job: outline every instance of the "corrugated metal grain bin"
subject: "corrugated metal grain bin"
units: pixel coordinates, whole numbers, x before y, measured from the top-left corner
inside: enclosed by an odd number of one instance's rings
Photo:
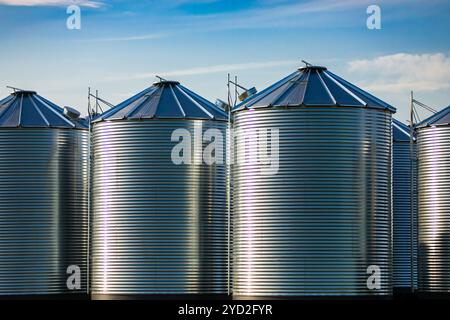
[[[87,293],[88,221],[88,139],[89,135],[87,123],[66,116],[63,109],[31,91],[17,91],[0,102],[0,296],[65,294],[70,292]],[[73,291],[68,290],[66,283],[68,277],[67,270],[68,266],[78,266],[80,270],[80,288]],[[70,283],[78,285],[76,281]]]
[[[245,101],[234,109],[235,161],[233,172],[234,191],[233,204],[234,227],[233,232],[233,295],[238,298],[254,297],[335,295],[350,296],[390,295],[392,291],[391,197],[392,169],[392,115],[394,108],[335,75],[323,67],[306,66]]]
[[[157,295],[227,294],[227,218],[227,166],[223,163],[207,164],[202,158],[202,150],[206,151],[208,143],[202,137],[212,130],[226,137],[228,115],[224,111],[176,82],[170,81],[161,81],[105,113],[93,122],[93,166],[92,293],[97,299]],[[171,139],[176,130],[193,144],[189,161],[179,164],[173,161],[173,152],[179,143],[178,139]],[[225,147],[225,139],[216,143]],[[218,155],[224,150],[215,149]]]
[[[417,126],[417,144],[419,180],[418,188],[419,196],[419,290],[424,292],[437,293],[445,293],[450,292],[450,186],[449,182],[450,172],[450,108],[449,106]]]
[[[397,120],[393,120],[393,226],[394,230],[393,235],[393,274],[394,288],[403,289],[408,289],[417,288],[417,225],[417,161],[416,148],[415,143],[411,151],[410,136],[410,128],[406,125]]]

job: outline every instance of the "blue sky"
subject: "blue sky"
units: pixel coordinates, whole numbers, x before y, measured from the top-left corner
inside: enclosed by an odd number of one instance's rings
[[[0,0],[0,37],[2,45],[0,52],[0,96],[9,94],[6,84],[34,90],[61,105],[71,105],[86,113],[88,86],[99,90],[101,96],[115,104],[152,84],[156,74],[181,81],[185,85],[211,100],[226,97],[226,77],[228,72],[239,77],[241,84],[262,89],[301,66],[301,59],[328,67],[331,71],[358,85],[398,108],[397,118],[404,121],[408,118],[409,91],[414,89],[417,99],[439,110],[450,103],[450,2],[446,0],[389,0],[384,1],[346,0],[337,1],[325,0],[294,1],[290,0],[257,0],[243,1],[221,0],[110,1],[64,0]],[[66,29],[67,6],[74,3],[81,7],[81,30]],[[381,7],[381,30],[370,30],[366,27],[367,7],[375,3]]]

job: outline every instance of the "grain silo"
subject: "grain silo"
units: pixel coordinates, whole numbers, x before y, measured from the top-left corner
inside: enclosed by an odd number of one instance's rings
[[[393,280],[394,288],[400,290],[409,290],[417,288],[417,180],[417,172],[416,149],[415,142],[411,150],[410,135],[410,127],[394,119],[393,122],[393,229]]]
[[[450,106],[449,106],[421,123],[417,127],[418,182],[419,202],[418,208],[419,230],[419,290],[423,292],[436,293],[448,293],[450,289],[450,186],[449,182],[450,162]]]
[[[234,191],[233,202],[233,295],[238,298],[256,297],[331,296],[389,296],[392,291],[391,197],[392,115],[394,108],[321,67],[307,65],[234,108],[235,162],[233,170]]]
[[[32,91],[16,91],[0,102],[0,295],[11,296],[60,295],[70,293],[87,293],[88,207],[88,127],[86,122],[78,118],[77,112],[70,108],[61,108]],[[74,291],[68,289],[67,280],[72,273],[76,276],[69,283]]]
[[[134,297],[178,296],[210,294],[227,294],[227,254],[228,250],[227,169],[223,156],[228,118],[223,110],[176,82],[162,80],[103,114],[93,122],[93,169],[92,292],[95,299],[110,299]],[[208,164],[202,154],[208,151],[208,144],[215,132],[216,160]],[[178,148],[181,138],[190,145],[181,152]],[[184,156],[185,161],[180,162],[172,157]]]

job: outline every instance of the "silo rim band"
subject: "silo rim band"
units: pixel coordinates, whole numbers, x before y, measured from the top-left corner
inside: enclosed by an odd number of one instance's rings
[[[137,118],[135,119],[131,118],[113,119],[98,121],[93,121],[92,120],[91,125],[97,125],[103,123],[124,122],[135,122],[166,121],[196,121],[217,122],[228,122],[228,120],[217,119],[213,119],[191,118],[156,118],[152,117],[154,118]]]
[[[236,109],[231,112],[234,114],[243,111],[252,111],[262,109],[279,109],[279,110],[299,108],[347,108],[366,109],[370,109],[384,111],[388,111],[392,114],[397,113],[391,109],[383,107],[376,107],[367,105],[362,107],[356,105],[350,106],[352,105],[342,105],[338,104],[332,105],[322,105],[324,104],[312,105],[296,104],[294,105],[277,105],[257,106],[249,108]]]

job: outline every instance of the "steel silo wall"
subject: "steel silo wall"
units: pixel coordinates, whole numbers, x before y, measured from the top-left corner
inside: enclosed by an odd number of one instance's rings
[[[393,217],[394,224],[393,241],[393,275],[394,287],[399,288],[417,288],[417,252],[418,248],[417,207],[417,174],[416,147],[414,144],[413,153],[413,169],[411,178],[411,156],[410,143],[402,141],[394,141],[393,146]]]
[[[93,130],[93,153],[92,282],[92,294],[97,295],[145,295],[226,294],[227,290],[227,169],[226,165],[186,164],[176,165],[171,162],[171,150],[179,142],[171,142],[171,133],[178,128],[187,129],[193,137],[195,128],[203,127],[203,132],[211,128],[219,129],[226,138],[227,122],[192,120],[146,120],[142,121],[117,121],[95,124]],[[201,153],[195,152],[195,159],[201,159]]]
[[[437,127],[426,127],[418,130],[418,140],[417,144],[418,152],[419,182],[419,290],[427,292],[449,292],[450,288],[450,187],[449,179],[450,175],[450,126],[439,126]]]
[[[66,284],[67,276],[66,271],[68,266],[77,265],[81,270],[81,289],[72,292],[87,293],[87,253],[88,221],[87,184],[88,132],[83,130],[59,129],[17,129],[0,129],[0,295],[44,295],[69,293]]]
[[[234,119],[236,163],[233,170],[234,186],[233,210],[234,224],[233,236],[234,282],[233,294],[237,297],[254,296],[368,295],[389,295],[392,289],[391,220],[391,147],[391,113],[387,111],[361,108],[308,107],[304,108],[259,109],[237,112]],[[279,172],[274,175],[260,175],[261,165],[243,161],[246,152],[256,154],[256,139],[252,139],[246,144],[247,131],[269,128],[279,129]],[[367,285],[367,267],[377,265],[381,270],[381,290],[368,290]]]

